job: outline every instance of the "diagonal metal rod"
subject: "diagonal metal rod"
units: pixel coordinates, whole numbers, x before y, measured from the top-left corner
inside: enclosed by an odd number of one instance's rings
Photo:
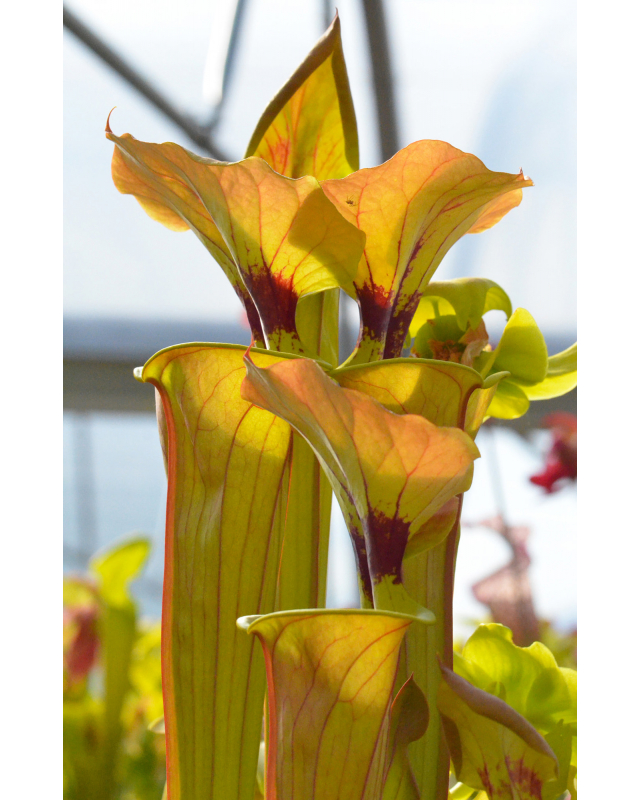
[[[381,155],[383,160],[389,160],[399,149],[396,108],[395,91],[392,75],[390,51],[386,26],[383,0],[361,0],[366,24],[373,77],[379,131]]]
[[[210,126],[203,125],[193,118],[177,109],[172,102],[143,77],[107,44],[94,33],[74,14],[67,8],[63,6],[63,25],[96,55],[132,86],[162,113],[170,119],[188,136],[191,141],[215,159],[224,161],[228,160],[211,139]]]
[[[216,109],[215,120],[218,121],[220,114],[222,105],[227,97],[229,85],[235,64],[237,51],[242,27],[245,20],[248,0],[237,0],[237,3],[230,37],[227,50],[227,54],[224,67],[222,86],[222,97],[218,109]]]
[[[323,32],[329,27],[334,14],[336,10],[333,0],[321,0],[322,31]]]
[[[226,53],[221,75],[219,75],[220,84],[210,87],[207,80],[209,76],[212,40],[210,42],[205,69],[205,83],[203,87],[204,92],[209,95],[209,89],[213,88],[214,96],[211,103],[212,108],[207,125],[212,137],[219,122],[229,93],[229,86],[236,66],[237,56],[242,29],[245,23],[247,9],[249,0],[235,0],[235,9],[226,44]],[[214,37],[214,31],[220,31],[220,26],[215,21],[211,36]]]

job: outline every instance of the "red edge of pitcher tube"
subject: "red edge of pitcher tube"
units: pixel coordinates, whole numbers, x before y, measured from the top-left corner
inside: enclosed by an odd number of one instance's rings
[[[179,769],[173,770],[174,746],[176,742],[175,716],[173,682],[172,639],[172,600],[174,577],[174,566],[173,549],[175,514],[175,494],[177,471],[177,459],[175,441],[175,424],[170,402],[165,389],[158,381],[150,380],[159,393],[162,401],[167,427],[167,444],[168,480],[165,537],[165,556],[162,603],[161,644],[162,690],[165,721],[167,800],[180,800],[180,776]]]

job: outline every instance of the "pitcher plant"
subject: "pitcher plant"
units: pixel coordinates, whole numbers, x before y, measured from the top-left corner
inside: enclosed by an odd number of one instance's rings
[[[416,141],[376,168],[359,169],[356,121],[336,15],[331,26],[262,114],[243,159],[230,164],[197,155],[174,143],[151,144],[105,130],[114,148],[111,174],[119,192],[133,195],[148,214],[172,230],[192,230],[223,270],[247,312],[253,344],[183,343],[154,354],[134,375],[156,389],[159,426],[168,479],[162,633],[162,668],[167,761],[167,797],[171,800],[418,800],[556,800],[576,792],[575,672],[559,667],[543,644],[519,649],[502,625],[481,625],[459,656],[453,649],[452,603],[463,494],[472,484],[478,429],[489,418],[513,419],[526,413],[531,401],[556,397],[576,387],[576,347],[551,356],[532,314],[512,305],[507,293],[490,279],[433,280],[441,260],[462,235],[482,233],[519,205],[532,180],[522,173],[492,172],[477,158],[441,141]],[[334,495],[345,517],[357,568],[361,609],[325,610],[330,508]],[[339,364],[339,292],[354,299],[360,310],[360,332],[353,352]],[[490,346],[483,315],[498,310],[508,319],[497,347]]]

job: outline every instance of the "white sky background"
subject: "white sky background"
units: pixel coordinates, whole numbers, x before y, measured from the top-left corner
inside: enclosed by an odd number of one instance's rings
[[[515,172],[522,167],[537,185],[525,191],[523,203],[491,231],[458,242],[439,269],[439,278],[478,274],[497,280],[511,295],[514,305],[528,307],[545,332],[571,334],[575,331],[576,224],[575,129],[575,4],[564,0],[395,0],[386,3],[397,96],[401,147],[420,138],[438,138],[479,156],[491,169]],[[184,135],[93,56],[70,33],[64,35],[64,221],[65,314],[166,319],[202,318],[235,319],[241,310],[221,271],[191,233],[175,233],[150,220],[131,197],[120,196],[111,182],[109,166],[112,147],[103,137],[105,119],[113,105],[112,128],[148,141],[173,140],[195,150]],[[202,97],[203,75],[217,0],[183,0],[179,2],[73,0],[70,8],[184,109],[204,118],[208,112]],[[217,140],[231,158],[240,158],[264,106],[308,52],[321,32],[321,3],[295,0],[249,0],[234,78]],[[359,124],[362,167],[379,163],[368,59],[359,0],[339,1],[345,52]]]

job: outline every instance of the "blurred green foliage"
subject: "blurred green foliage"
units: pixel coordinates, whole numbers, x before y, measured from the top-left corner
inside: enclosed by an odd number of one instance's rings
[[[561,631],[553,626],[548,620],[539,620],[540,630],[539,640],[551,651],[554,656],[559,667],[565,667],[577,670],[577,629],[566,632]]]
[[[539,632],[538,640],[550,650],[559,666],[577,670],[577,630],[563,631],[556,627],[548,620],[538,618]],[[479,625],[493,622],[500,623],[501,621],[491,617],[483,619],[468,619],[467,623],[477,628]],[[461,653],[465,642],[459,639],[454,642],[454,648],[457,653]]]
[[[64,611],[63,644],[64,668],[63,711],[64,800],[161,800],[165,780],[165,737],[149,730],[149,725],[163,714],[160,659],[160,625],[140,622],[136,605],[129,592],[129,584],[140,572],[147,560],[150,546],[146,537],[134,537],[120,543],[92,559],[87,576],[64,578]]]

